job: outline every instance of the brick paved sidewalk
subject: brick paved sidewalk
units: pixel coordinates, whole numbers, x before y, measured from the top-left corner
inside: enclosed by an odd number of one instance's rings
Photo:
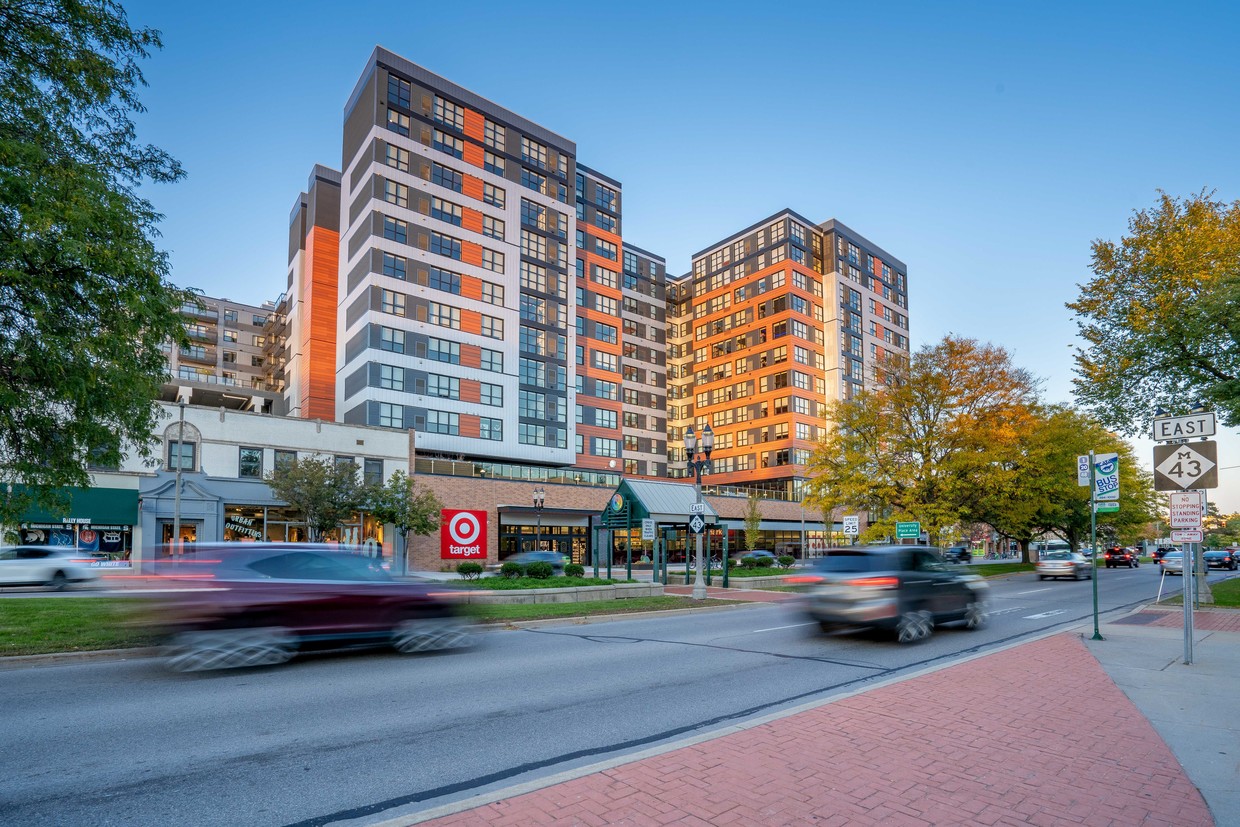
[[[1063,633],[733,733],[428,822],[435,825],[847,825],[1116,825],[1213,825],[1203,799],[1154,729],[1105,673],[1078,637]]]

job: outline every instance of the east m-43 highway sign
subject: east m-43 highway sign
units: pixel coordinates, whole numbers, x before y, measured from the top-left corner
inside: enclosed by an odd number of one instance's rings
[[[1154,446],[1154,482],[1156,491],[1178,491],[1192,489],[1212,489],[1218,487],[1217,443],[1212,441],[1159,445]]]

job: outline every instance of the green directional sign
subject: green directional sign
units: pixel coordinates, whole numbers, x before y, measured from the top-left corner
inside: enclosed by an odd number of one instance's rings
[[[896,525],[896,539],[919,539],[921,534],[920,522],[898,522]]]
[[[1098,513],[1117,512],[1119,509],[1119,503],[1115,501],[1100,501],[1095,503],[1095,512]]]

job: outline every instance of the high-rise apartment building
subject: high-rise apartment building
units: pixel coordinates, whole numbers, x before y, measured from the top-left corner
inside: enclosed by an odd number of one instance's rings
[[[623,250],[622,272],[621,323],[622,350],[621,359],[621,389],[623,446],[623,470],[626,476],[666,477],[667,473],[667,404],[666,265],[663,259],[627,243]]]
[[[278,389],[267,381],[266,357],[267,337],[265,327],[274,305],[257,306],[200,295],[195,303],[183,306],[181,312],[189,342],[185,347],[167,346],[170,380],[161,391],[161,398],[168,402],[183,398],[190,403],[279,414],[285,413],[284,400]]]
[[[673,476],[684,476],[683,435],[689,424],[699,433],[709,423],[715,434],[711,483],[782,492],[798,498],[807,460],[823,429],[827,402],[851,397],[874,378],[867,368],[889,353],[908,354],[906,265],[834,219],[818,226],[787,209],[709,247],[693,256],[692,272],[669,284],[669,456]]]

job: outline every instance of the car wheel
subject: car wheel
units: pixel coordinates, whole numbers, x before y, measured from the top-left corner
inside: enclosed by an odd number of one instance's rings
[[[1038,579],[1039,581],[1043,581],[1046,579],[1045,576],[1041,575],[1038,575]]]
[[[181,635],[172,643],[166,664],[170,670],[178,672],[191,672],[270,665],[284,663],[292,657],[295,647],[289,630],[279,627],[259,627],[250,629],[234,629],[187,633]]]
[[[901,614],[896,626],[896,633],[897,641],[901,644],[914,643],[926,639],[931,635],[933,626],[932,617],[928,611],[907,611]]]
[[[57,570],[52,576],[46,585],[49,590],[58,591],[62,591],[66,589],[68,585],[68,580],[64,572]]]
[[[392,644],[394,648],[403,653],[415,653],[467,647],[470,643],[470,636],[455,618],[422,618],[402,621],[393,631]]]
[[[965,611],[965,625],[967,629],[974,630],[983,628],[986,624],[987,617],[984,603],[977,601],[973,601],[968,604]]]

